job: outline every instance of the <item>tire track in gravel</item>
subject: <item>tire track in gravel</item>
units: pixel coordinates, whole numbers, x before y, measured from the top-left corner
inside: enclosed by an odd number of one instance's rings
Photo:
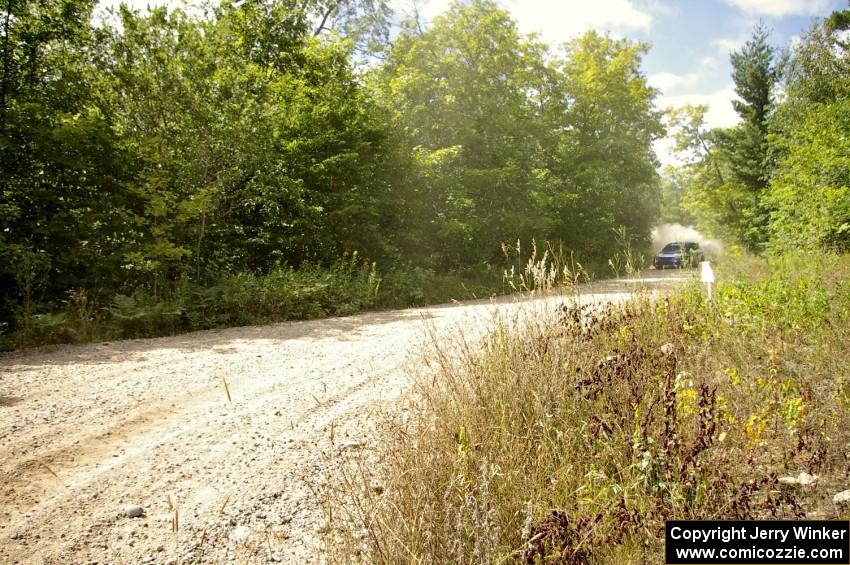
[[[318,562],[324,516],[311,484],[330,470],[323,452],[373,444],[371,412],[387,407],[408,385],[405,369],[427,341],[426,326],[433,335],[445,335],[459,324],[472,342],[484,333],[495,310],[510,318],[527,302],[505,299],[497,303],[483,301],[420,309],[362,314],[351,317],[204,332],[166,338],[91,345],[0,356],[0,562],[41,563]],[[606,300],[629,295],[623,284],[591,287],[602,294],[588,300]],[[131,520],[120,513],[130,502],[145,507],[146,517]],[[652,278],[657,284],[671,284],[670,274]],[[232,397],[229,402],[222,382],[226,380]]]

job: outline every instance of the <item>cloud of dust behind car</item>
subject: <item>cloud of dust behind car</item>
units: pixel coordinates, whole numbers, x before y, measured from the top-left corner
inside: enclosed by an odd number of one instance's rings
[[[667,244],[673,242],[694,241],[699,243],[707,259],[715,259],[723,255],[723,244],[719,240],[707,238],[692,226],[686,226],[676,223],[667,223],[655,227],[652,232],[652,253],[656,254]]]

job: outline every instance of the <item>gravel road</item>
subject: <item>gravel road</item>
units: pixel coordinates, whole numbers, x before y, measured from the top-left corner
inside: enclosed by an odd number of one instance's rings
[[[201,332],[174,337],[56,348],[0,355],[0,563],[110,563],[319,562],[325,515],[310,484],[329,471],[329,456],[373,445],[375,413],[391,407],[408,385],[407,368],[416,361],[429,336],[446,336],[460,327],[468,341],[482,336],[495,312],[510,320],[524,308],[551,308],[563,298],[553,297],[524,300],[514,298],[365,314],[350,317]],[[622,280],[582,288],[584,301],[620,300],[632,291],[636,283]],[[641,278],[649,288],[663,288],[693,274],[650,271]]]

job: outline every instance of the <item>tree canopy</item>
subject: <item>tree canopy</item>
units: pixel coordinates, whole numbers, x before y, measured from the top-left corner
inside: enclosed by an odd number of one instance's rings
[[[733,103],[742,121],[732,128],[708,130],[704,124],[705,107],[680,108],[671,114],[671,123],[677,134],[677,149],[690,156],[689,161],[675,173],[678,179],[686,179],[682,204],[705,230],[744,244],[752,250],[778,252],[797,247],[813,248],[826,246],[845,251],[850,243],[850,207],[848,203],[848,135],[847,108],[850,79],[850,48],[845,35],[850,26],[850,10],[843,10],[814,23],[805,35],[781,54],[769,44],[769,31],[760,23],[742,49],[731,54],[735,90],[739,98]]]
[[[475,269],[501,273],[503,244],[529,240],[560,242],[587,261],[603,260],[615,252],[618,229],[626,229],[637,242],[647,240],[662,198],[651,145],[664,131],[640,62],[649,45],[590,32],[558,47],[521,33],[508,13],[489,0],[459,1],[427,27],[409,21],[391,38],[389,4],[375,0],[228,2],[211,5],[201,14],[160,7],[140,14],[122,6],[108,23],[92,24],[93,3],[80,0],[8,0],[3,11],[0,153],[1,278],[4,295],[0,322],[6,332],[35,311],[59,310],[79,288],[106,308],[117,294],[129,295],[141,289],[157,298],[187,281],[203,286],[240,273],[263,275],[283,266],[329,265],[353,250],[390,270],[418,268],[444,273]]]

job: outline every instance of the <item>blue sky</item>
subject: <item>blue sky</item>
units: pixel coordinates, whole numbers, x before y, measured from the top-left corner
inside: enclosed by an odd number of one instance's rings
[[[643,64],[650,83],[662,91],[657,101],[660,108],[689,104],[708,104],[707,125],[714,127],[728,127],[738,121],[730,103],[734,96],[729,51],[741,47],[749,37],[754,25],[761,20],[773,31],[771,42],[780,49],[804,33],[814,18],[827,16],[832,10],[849,7],[847,0],[496,0],[513,14],[523,32],[538,32],[547,42],[560,43],[591,29],[649,42],[653,45]],[[410,13],[414,2],[426,21],[444,12],[452,0],[390,0],[396,11]],[[656,143],[656,152],[663,164],[676,162],[668,150],[670,143],[663,140]],[[147,5],[184,4],[178,0],[127,0],[132,7],[141,8]],[[103,5],[117,5],[120,0],[106,0]]]

